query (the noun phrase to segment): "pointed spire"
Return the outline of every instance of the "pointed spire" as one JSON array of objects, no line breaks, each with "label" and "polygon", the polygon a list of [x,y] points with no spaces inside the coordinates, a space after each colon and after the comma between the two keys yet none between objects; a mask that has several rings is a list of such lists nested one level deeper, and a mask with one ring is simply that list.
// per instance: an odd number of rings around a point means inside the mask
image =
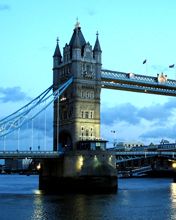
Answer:
[{"label": "pointed spire", "polygon": [[101,49],[98,37],[99,33],[98,35],[98,30],[96,34],[97,35],[95,44],[94,48],[94,52],[95,51],[101,52]]},{"label": "pointed spire", "polygon": [[76,34],[74,39],[73,40],[72,48],[80,48],[81,50],[81,46],[79,37],[78,32],[78,28],[74,28],[76,29]]},{"label": "pointed spire", "polygon": [[[77,17],[77,23],[76,21],[75,27],[73,31],[74,31],[69,44],[70,47],[73,47],[73,43],[75,43],[79,38],[79,43],[81,47],[85,45],[86,43],[85,39],[81,31],[80,23],[79,22]],[[75,39],[76,38],[78,39]]]},{"label": "pointed spire", "polygon": [[57,41],[55,51],[53,57],[57,57],[61,58],[62,57],[61,54],[59,46],[59,39],[57,36],[56,43]]}]

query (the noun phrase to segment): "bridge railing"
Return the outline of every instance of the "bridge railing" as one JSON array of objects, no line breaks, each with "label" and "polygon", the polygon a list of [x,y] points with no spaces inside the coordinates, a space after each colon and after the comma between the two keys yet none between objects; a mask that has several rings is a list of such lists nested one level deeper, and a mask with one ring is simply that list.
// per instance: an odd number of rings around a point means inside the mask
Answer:
[{"label": "bridge railing", "polygon": [[118,151],[113,153],[117,156],[124,156],[122,155],[127,156],[128,155],[129,157],[129,155],[133,156],[136,155],[140,155],[144,156],[147,155],[145,156],[150,155],[160,155],[161,152],[152,151],[146,152],[148,151],[120,151],[122,152]]}]

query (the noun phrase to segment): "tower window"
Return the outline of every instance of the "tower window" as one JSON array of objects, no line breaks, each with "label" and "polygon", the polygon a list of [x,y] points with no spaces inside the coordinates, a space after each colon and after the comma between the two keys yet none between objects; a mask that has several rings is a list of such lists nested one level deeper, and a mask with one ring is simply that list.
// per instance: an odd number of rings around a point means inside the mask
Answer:
[{"label": "tower window", "polygon": [[81,111],[81,117],[84,118],[84,111]]},{"label": "tower window", "polygon": [[94,92],[91,92],[90,96],[93,100],[94,96]]},{"label": "tower window", "polygon": [[85,113],[85,118],[89,118],[89,112],[87,110]]},{"label": "tower window", "polygon": [[87,128],[86,132],[86,136],[89,136],[89,130]]},{"label": "tower window", "polygon": [[90,114],[90,118],[93,118],[93,111],[91,111]]},{"label": "tower window", "polygon": [[89,92],[87,92],[87,98],[89,98]]},{"label": "tower window", "polygon": [[89,73],[90,71],[90,66],[88,64],[86,67],[87,72]]}]

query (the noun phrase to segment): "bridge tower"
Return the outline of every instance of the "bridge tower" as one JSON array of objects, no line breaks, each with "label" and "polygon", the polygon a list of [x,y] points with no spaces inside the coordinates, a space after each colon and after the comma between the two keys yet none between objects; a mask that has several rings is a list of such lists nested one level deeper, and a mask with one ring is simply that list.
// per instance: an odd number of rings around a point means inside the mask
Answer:
[{"label": "bridge tower", "polygon": [[65,150],[61,157],[56,159],[50,158],[42,161],[39,179],[39,188],[46,191],[63,192],[63,191],[90,192],[116,192],[117,188],[117,183],[116,158],[110,151],[106,151],[106,140],[100,140],[100,104],[101,82],[101,51],[98,34],[93,49],[89,42],[86,42],[78,22],[77,22],[73,31],[69,44],[66,44],[63,50],[63,57],[61,54],[58,39],[53,58],[53,89],[54,91],[65,82],[72,77],[73,78],[73,82],[54,104],[54,151],[59,151],[62,149],[74,149],[72,150]]},{"label": "bridge tower", "polygon": [[53,142],[54,150],[57,151],[59,147],[76,149],[78,142],[84,140],[93,140],[100,139],[100,104],[101,82],[101,55],[102,53],[97,33],[95,44],[93,49],[89,42],[86,42],[81,30],[81,28],[78,21],[77,21],[70,40],[69,44],[66,43],[63,49],[63,57],[62,57],[59,46],[58,39],[53,58],[53,89],[56,90],[58,86],[67,81],[71,77],[73,77],[73,83],[59,99],[54,102],[54,123]]}]

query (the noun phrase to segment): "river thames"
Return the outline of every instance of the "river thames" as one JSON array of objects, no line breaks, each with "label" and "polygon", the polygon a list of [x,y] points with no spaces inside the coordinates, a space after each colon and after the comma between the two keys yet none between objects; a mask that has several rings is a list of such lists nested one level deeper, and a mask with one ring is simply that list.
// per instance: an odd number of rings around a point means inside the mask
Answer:
[{"label": "river thames", "polygon": [[172,183],[172,179],[153,179],[149,178],[137,179],[119,179],[119,189],[117,194],[103,195],[68,194],[64,195],[43,195],[38,189],[38,176],[8,175],[0,175],[0,219],[3,220],[65,220],[132,220],[144,220],[148,219],[153,220],[172,220],[176,219],[176,183]]}]

